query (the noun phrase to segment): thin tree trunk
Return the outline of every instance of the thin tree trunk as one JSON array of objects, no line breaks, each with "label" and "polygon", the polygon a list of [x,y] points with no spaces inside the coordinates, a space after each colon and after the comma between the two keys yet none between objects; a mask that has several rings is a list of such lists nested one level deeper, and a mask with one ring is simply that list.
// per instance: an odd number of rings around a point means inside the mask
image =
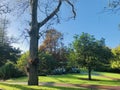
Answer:
[{"label": "thin tree trunk", "polygon": [[91,76],[91,70],[92,72],[90,65],[88,68],[88,79],[91,80],[92,79]]}]

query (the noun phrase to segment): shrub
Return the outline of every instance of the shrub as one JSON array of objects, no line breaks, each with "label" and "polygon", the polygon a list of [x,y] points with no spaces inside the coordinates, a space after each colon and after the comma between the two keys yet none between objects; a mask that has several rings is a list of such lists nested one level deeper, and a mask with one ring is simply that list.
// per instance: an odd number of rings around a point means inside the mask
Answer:
[{"label": "shrub", "polygon": [[75,67],[67,67],[66,70],[67,73],[80,73],[80,69]]},{"label": "shrub", "polygon": [[65,68],[56,68],[58,69],[54,69],[52,73],[52,74],[57,75],[65,74],[66,72]]},{"label": "shrub", "polygon": [[7,61],[7,63],[0,68],[0,79],[6,80],[7,79],[12,78],[19,77],[23,75],[23,73],[19,71],[13,62],[9,61]]},{"label": "shrub", "polygon": [[27,65],[27,61],[29,54],[29,52],[25,52],[27,53],[22,54],[20,58],[18,59],[17,64],[17,68],[25,74],[26,74],[26,70],[25,69]]},{"label": "shrub", "polygon": [[52,74],[52,69],[53,71],[56,66],[56,62],[52,55],[48,53],[39,53],[39,60],[40,58],[39,65],[40,63],[38,70],[38,74],[41,75],[47,75]]}]

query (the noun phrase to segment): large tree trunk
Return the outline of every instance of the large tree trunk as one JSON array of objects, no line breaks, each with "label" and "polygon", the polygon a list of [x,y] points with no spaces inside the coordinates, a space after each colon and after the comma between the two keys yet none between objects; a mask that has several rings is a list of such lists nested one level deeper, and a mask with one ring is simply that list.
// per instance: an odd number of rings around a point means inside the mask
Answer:
[{"label": "large tree trunk", "polygon": [[28,73],[29,71],[29,78],[28,85],[38,85],[38,68],[37,70],[38,66],[38,61],[39,63],[38,58],[38,39],[37,35],[38,37],[37,33],[35,36],[33,35],[30,36],[30,51],[29,49],[30,53],[29,57],[30,57],[28,61],[29,69]]},{"label": "large tree trunk", "polygon": [[88,79],[91,80],[92,79],[91,76],[91,70],[92,72],[91,67],[90,65],[88,68]]},{"label": "large tree trunk", "polygon": [[38,45],[39,33],[39,29],[37,19],[37,10],[38,0],[30,0],[31,12],[31,28],[29,33],[30,37],[30,47],[29,51],[30,55],[29,53],[29,58],[28,62],[29,68],[28,67],[29,71],[28,69],[29,76],[28,85],[38,85],[38,68],[37,70],[38,66],[38,60],[39,62],[38,57]]}]

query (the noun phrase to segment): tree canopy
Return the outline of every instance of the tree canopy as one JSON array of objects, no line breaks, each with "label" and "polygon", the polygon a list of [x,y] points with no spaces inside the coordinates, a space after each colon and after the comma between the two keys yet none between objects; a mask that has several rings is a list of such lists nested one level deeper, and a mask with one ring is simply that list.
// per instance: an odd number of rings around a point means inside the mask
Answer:
[{"label": "tree canopy", "polygon": [[87,68],[89,73],[89,78],[91,81],[91,70],[95,68],[97,66],[103,63],[109,63],[109,61],[108,61],[111,55],[111,50],[105,46],[105,40],[103,38],[99,40],[96,40],[94,36],[87,33],[82,33],[82,35],[75,35],[74,37],[73,48],[74,46],[74,51],[76,55],[76,59],[77,59],[79,64],[82,66]]}]

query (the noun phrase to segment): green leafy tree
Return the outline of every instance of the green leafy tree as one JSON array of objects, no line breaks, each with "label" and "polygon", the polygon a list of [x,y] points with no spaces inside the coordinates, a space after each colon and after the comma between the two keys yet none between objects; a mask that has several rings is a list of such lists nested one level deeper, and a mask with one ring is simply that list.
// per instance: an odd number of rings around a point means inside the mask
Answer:
[{"label": "green leafy tree", "polygon": [[13,46],[7,45],[3,45],[5,46],[0,46],[0,52],[1,50],[0,55],[0,66],[4,65],[7,61],[7,60],[11,61],[15,63],[17,62],[17,60],[20,56],[21,51],[18,49],[11,47]]},{"label": "green leafy tree", "polygon": [[120,46],[117,47],[113,49],[112,48],[112,52],[114,56],[112,60],[111,61],[111,66],[113,69],[117,69],[120,70]]},{"label": "green leafy tree", "polygon": [[[88,70],[88,77],[90,81],[91,79],[91,73],[92,69],[93,69],[100,64],[104,63],[105,62],[109,63],[107,62],[109,62],[108,59],[109,58],[111,57],[107,54],[111,52],[110,51],[108,52],[106,51],[107,47],[106,49],[103,37],[101,40],[96,40],[93,35],[91,35],[87,33],[82,33],[82,34],[81,36],[77,35],[74,36],[74,40],[75,39],[73,43],[74,51],[76,55],[76,59],[77,59],[79,64],[82,66],[87,68]],[[109,56],[106,56],[107,55]]]}]

